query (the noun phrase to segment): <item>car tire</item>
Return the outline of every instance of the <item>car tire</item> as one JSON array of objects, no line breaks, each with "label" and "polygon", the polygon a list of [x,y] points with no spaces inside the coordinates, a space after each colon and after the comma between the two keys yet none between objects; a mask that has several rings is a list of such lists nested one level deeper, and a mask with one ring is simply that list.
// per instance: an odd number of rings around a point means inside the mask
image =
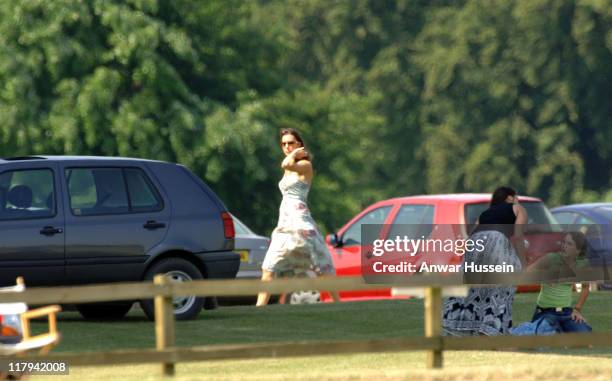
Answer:
[{"label": "car tire", "polygon": [[[174,282],[180,282],[203,279],[203,276],[199,269],[192,263],[184,259],[178,258],[167,258],[153,264],[146,273],[144,279],[146,281],[152,281],[156,274],[165,274],[171,277]],[[173,299],[175,320],[189,320],[195,318],[199,313],[203,306],[205,297],[186,296],[184,297],[176,297]],[[154,305],[153,300],[141,300],[140,304],[147,317],[151,320],[155,320]]]},{"label": "car tire", "polygon": [[286,300],[288,301],[288,304],[296,305],[299,304],[312,304],[321,303],[321,295],[319,291],[313,290],[306,290],[302,291],[296,291],[291,293],[286,296]]},{"label": "car tire", "polygon": [[76,307],[79,312],[85,319],[92,320],[118,320],[123,318],[128,313],[134,302],[114,302],[112,303],[89,303],[76,305]]},{"label": "car tire", "polygon": [[[321,303],[321,293],[316,290],[298,290],[290,293],[286,295],[285,299],[285,303],[294,305],[301,304],[312,304]],[[315,272],[310,270],[305,273],[298,275],[298,278],[315,278],[318,276]]]}]

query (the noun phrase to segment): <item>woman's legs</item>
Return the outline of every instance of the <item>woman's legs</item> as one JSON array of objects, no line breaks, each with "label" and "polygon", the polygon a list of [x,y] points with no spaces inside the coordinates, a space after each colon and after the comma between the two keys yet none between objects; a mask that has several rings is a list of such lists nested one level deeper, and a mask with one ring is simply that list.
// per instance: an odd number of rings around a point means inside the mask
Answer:
[{"label": "woman's legs", "polygon": [[334,302],[340,302],[340,296],[338,291],[330,291],[330,294]]},{"label": "woman's legs", "polygon": [[559,316],[559,323],[564,333],[572,333],[576,332],[585,333],[592,332],[592,327],[585,322],[577,322],[573,320],[571,316],[572,310],[569,308],[563,310],[563,312],[558,314]]},{"label": "woman's legs", "polygon": [[[333,266],[329,266],[324,270],[326,271],[321,271],[321,269],[317,269],[317,271],[315,271],[316,277],[323,276],[331,277],[335,277],[336,275],[335,268],[334,270]],[[340,302],[341,300],[340,298],[339,291],[328,291],[331,297],[333,302]]]},{"label": "woman's legs", "polygon": [[[264,306],[268,304],[270,298],[270,294],[266,292],[259,292],[256,304],[257,307]],[[262,270],[262,276],[261,280],[264,281],[268,281],[272,280],[273,276],[272,272],[266,270]]]},{"label": "woman's legs", "polygon": [[563,308],[563,310],[558,312],[554,311],[539,312],[537,307],[532,320],[533,322],[542,317],[546,318],[557,330],[559,332],[570,333],[575,332],[579,332],[583,333],[592,332],[592,327],[585,322],[576,322],[571,318],[572,308]]},{"label": "woman's legs", "polygon": [[[264,306],[268,304],[270,298],[270,294],[266,292],[259,292],[256,304],[257,307]],[[273,279],[274,273],[266,270],[262,270],[262,276],[261,281],[269,281]],[[338,291],[329,291],[330,294],[334,302],[340,302],[340,297]],[[287,293],[283,293],[279,302],[280,304],[284,304],[286,300]]]}]

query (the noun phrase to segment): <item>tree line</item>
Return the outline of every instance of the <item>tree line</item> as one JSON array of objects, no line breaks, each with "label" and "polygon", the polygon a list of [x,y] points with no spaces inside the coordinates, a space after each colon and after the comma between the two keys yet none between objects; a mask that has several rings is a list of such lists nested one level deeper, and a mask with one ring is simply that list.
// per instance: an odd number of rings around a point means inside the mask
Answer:
[{"label": "tree line", "polygon": [[37,154],[122,155],[173,161],[190,167],[211,186],[231,210],[255,230],[267,235],[276,223],[280,196],[276,185],[281,176],[278,131],[282,126],[300,129],[314,157],[316,179],[309,201],[314,216],[326,231],[336,229],[366,205],[385,198],[415,194],[451,192],[488,192],[502,183],[516,187],[520,193],[541,197],[549,206],[588,201],[612,201],[612,2],[608,0],[350,0],[343,1],[313,0],[98,0],[0,1],[0,152],[2,156]]}]

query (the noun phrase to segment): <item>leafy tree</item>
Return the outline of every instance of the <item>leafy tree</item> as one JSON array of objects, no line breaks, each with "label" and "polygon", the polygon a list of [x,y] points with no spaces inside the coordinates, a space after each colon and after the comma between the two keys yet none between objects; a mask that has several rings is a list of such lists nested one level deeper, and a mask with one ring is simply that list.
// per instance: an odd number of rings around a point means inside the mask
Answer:
[{"label": "leafy tree", "polygon": [[424,150],[427,160],[428,192],[489,191],[501,183],[513,184],[523,192],[543,197],[553,204],[580,200],[586,186],[602,191],[609,188],[610,152],[607,123],[611,111],[601,103],[610,98],[609,76],[610,49],[598,33],[610,34],[609,14],[601,7],[568,1],[494,1],[483,7],[481,1],[468,1],[465,6],[442,8],[432,12],[423,33],[419,37],[419,60],[425,76],[422,123],[427,138]]},{"label": "leafy tree", "polygon": [[461,0],[369,0],[331,1],[323,0],[255,1],[233,0],[94,0],[20,1],[0,1],[0,149],[3,156],[44,153],[136,156],[184,163],[207,181],[232,211],[259,232],[269,232],[275,224],[280,196],[276,188],[282,156],[278,143],[278,128],[298,127],[315,155],[316,176],[311,198],[313,214],[326,230],[336,229],[365,206],[380,199],[418,193],[488,191],[502,183],[514,185],[520,192],[542,197],[550,204],[610,199],[612,160],[611,95],[612,83],[612,8],[607,0]]},{"label": "leafy tree", "polygon": [[291,92],[283,91],[264,99],[243,100],[238,110],[221,109],[206,119],[207,134],[201,143],[201,152],[207,152],[198,163],[207,163],[199,171],[207,174],[206,179],[215,185],[215,189],[228,204],[232,205],[239,217],[252,226],[268,232],[273,228],[278,217],[280,198],[277,183],[283,175],[280,166],[283,156],[279,143],[279,129],[284,128],[296,128],[302,135],[308,148],[314,155],[315,178],[309,201],[313,215],[324,231],[338,228],[364,206],[379,199],[382,195],[376,184],[372,179],[376,177],[374,164],[383,161],[385,153],[377,147],[378,143],[364,136],[364,132],[383,128],[383,119],[371,111],[371,100],[356,94],[336,93],[311,85]]},{"label": "leafy tree", "polygon": [[53,2],[39,1],[18,2],[10,1],[0,3],[0,42],[4,48],[0,53],[0,80],[6,84],[0,92],[0,111],[5,121],[0,130],[5,154],[28,154],[40,152],[74,154],[129,155],[192,163],[193,142],[204,132],[204,117],[220,104],[235,106],[238,91],[253,90],[265,94],[276,88],[281,76],[275,78],[274,64],[280,47],[260,32],[250,20],[250,3],[217,1],[200,2],[183,0],[174,2],[149,0],[115,1],[92,0],[88,2],[66,0]]}]

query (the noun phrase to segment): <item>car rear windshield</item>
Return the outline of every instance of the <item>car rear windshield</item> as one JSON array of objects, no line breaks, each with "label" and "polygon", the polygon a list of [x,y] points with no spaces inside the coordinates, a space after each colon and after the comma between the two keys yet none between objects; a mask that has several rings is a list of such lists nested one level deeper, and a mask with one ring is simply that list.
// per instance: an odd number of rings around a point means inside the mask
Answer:
[{"label": "car rear windshield", "polygon": [[241,221],[234,216],[232,216],[233,218],[236,234],[241,235],[253,235],[254,233]]},{"label": "car rear windshield", "polygon": [[[541,230],[550,231],[561,231],[561,228],[558,223],[543,202],[520,202],[527,212],[528,216],[528,224],[536,226],[527,229],[527,231]],[[481,213],[485,211],[489,206],[489,202],[482,202],[484,203],[467,204],[465,207],[465,219],[469,232],[477,220]]]}]

